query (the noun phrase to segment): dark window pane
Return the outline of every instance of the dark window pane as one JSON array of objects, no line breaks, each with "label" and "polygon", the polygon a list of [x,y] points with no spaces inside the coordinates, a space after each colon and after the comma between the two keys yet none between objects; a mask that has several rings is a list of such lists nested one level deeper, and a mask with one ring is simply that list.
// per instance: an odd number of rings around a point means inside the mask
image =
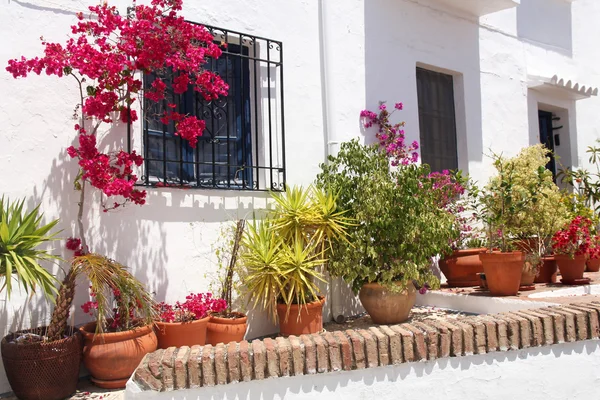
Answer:
[{"label": "dark window pane", "polygon": [[420,145],[422,162],[430,164],[432,171],[454,170],[458,168],[455,112],[453,86],[453,76],[423,69],[417,67],[417,82],[420,130]]}]

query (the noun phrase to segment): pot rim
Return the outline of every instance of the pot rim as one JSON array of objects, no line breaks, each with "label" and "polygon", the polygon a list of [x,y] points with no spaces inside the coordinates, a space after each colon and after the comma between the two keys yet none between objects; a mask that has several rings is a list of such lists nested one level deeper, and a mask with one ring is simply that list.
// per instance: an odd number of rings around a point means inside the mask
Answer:
[{"label": "pot rim", "polygon": [[153,322],[155,325],[174,326],[199,323],[203,322],[207,322],[211,319],[210,315],[200,319],[190,321],[182,322],[167,322],[156,320]]},{"label": "pot rim", "polygon": [[103,343],[112,343],[124,341],[137,338],[153,332],[152,324],[134,328],[128,331],[116,332],[95,333],[95,328],[98,321],[92,321],[80,327],[79,330],[86,341],[96,341],[96,337],[101,338]]},{"label": "pot rim", "polygon": [[[322,295],[317,295],[318,299],[304,305],[294,304],[288,305],[291,310],[297,309],[300,307],[307,309],[311,309],[316,308],[320,306],[322,307],[325,301],[326,296]],[[289,308],[288,307],[285,303],[277,303],[277,309],[285,308]]]},{"label": "pot rim", "polygon": [[234,311],[228,314],[231,315],[236,315],[236,318],[226,318],[215,316],[211,314],[209,317],[210,318],[209,323],[213,323],[224,324],[234,325],[243,324],[247,322],[247,315],[241,312]]},{"label": "pot rim", "polygon": [[487,247],[479,247],[477,248],[473,248],[461,249],[453,250],[452,254],[446,257],[441,257],[444,258],[451,258],[456,255],[459,255],[468,253],[472,253],[476,254],[487,251]]},{"label": "pot rim", "polygon": [[576,255],[572,257],[570,255],[562,254],[554,254],[555,260],[560,258],[561,259],[578,260],[585,259],[587,260],[588,259],[587,254],[580,255]]},{"label": "pot rim", "polygon": [[77,335],[81,335],[80,331],[76,328],[72,326],[68,326],[67,328],[71,328],[71,334],[61,339],[53,341],[32,342],[28,343],[20,343],[8,342],[8,337],[15,336],[21,333],[30,333],[39,329],[47,328],[47,325],[42,327],[26,329],[21,330],[10,333],[3,337],[0,342],[2,347],[7,346],[18,346],[19,348],[34,347],[49,347],[58,345],[62,345],[68,342],[71,342],[75,340]]}]

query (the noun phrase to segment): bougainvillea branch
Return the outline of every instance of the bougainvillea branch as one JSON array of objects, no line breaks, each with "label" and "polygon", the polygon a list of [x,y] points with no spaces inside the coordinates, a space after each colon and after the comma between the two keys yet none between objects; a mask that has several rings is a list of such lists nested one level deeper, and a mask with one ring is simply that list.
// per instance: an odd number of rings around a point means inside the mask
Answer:
[{"label": "bougainvillea branch", "polygon": [[[205,27],[187,22],[178,14],[182,7],[182,0],[152,0],[150,5],[133,5],[126,16],[120,15],[116,7],[106,4],[89,7],[90,15],[78,14],[78,22],[71,27],[71,37],[63,44],[48,42],[41,38],[45,53],[41,57],[13,59],[9,61],[6,70],[16,78],[25,77],[32,73],[74,78],[77,82],[80,96],[76,109],[78,123],[74,126],[77,136],[77,145],[67,148],[68,156],[78,160],[80,170],[75,182],[75,188],[80,191],[78,220],[83,249],[87,249],[82,220],[86,183],[99,189],[105,198],[116,197],[118,201],[102,204],[104,211],[119,207],[129,202],[140,205],[146,202],[146,192],[135,187],[137,179],[134,169],[143,163],[143,158],[134,151],[129,152],[119,149],[101,151],[98,146],[98,130],[103,123],[110,124],[117,120],[128,124],[139,118],[132,106],[143,98],[161,104],[169,100],[167,79],[172,80],[172,93],[181,94],[192,88],[209,101],[227,93],[229,87],[219,76],[203,67],[208,61],[221,55],[221,49]],[[176,133],[194,148],[205,127],[205,123],[194,116],[172,112],[169,105],[157,116],[164,124],[175,123]],[[142,80],[144,74],[151,74],[155,78],[145,94]]]}]

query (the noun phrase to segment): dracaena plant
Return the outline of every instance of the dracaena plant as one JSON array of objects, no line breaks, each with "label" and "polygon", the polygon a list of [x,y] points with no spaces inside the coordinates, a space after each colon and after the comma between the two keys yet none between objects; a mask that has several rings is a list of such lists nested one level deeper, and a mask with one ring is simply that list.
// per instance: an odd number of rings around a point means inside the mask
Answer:
[{"label": "dracaena plant", "polygon": [[56,279],[39,263],[57,261],[57,257],[39,247],[56,239],[56,232],[52,232],[59,220],[52,221],[47,224],[42,223],[43,215],[39,210],[39,205],[29,212],[26,211],[24,206],[25,200],[13,202],[3,197],[0,200],[0,281],[3,281],[0,291],[4,288],[9,299],[13,290],[13,279],[20,283],[26,292],[35,291],[39,288],[51,300],[56,293]]}]

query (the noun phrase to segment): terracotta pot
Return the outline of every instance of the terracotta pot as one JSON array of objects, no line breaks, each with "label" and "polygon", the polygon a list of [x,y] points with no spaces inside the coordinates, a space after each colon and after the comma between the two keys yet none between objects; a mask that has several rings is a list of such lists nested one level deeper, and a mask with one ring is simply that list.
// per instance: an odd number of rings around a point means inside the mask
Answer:
[{"label": "terracotta pot", "polygon": [[561,280],[564,282],[573,282],[583,278],[583,274],[585,270],[586,264],[586,255],[576,256],[573,258],[567,255],[555,255],[556,262],[562,278]]},{"label": "terracotta pot", "polygon": [[447,280],[448,287],[459,287],[478,286],[480,278],[478,274],[483,272],[482,264],[478,256],[478,253],[485,252],[486,248],[476,248],[454,251],[450,256],[439,259],[439,266]]},{"label": "terracotta pot", "polygon": [[557,283],[557,265],[554,256],[543,257],[543,262],[539,270],[538,275],[534,278],[534,283]]},{"label": "terracotta pot", "polygon": [[398,292],[394,292],[377,283],[366,283],[361,288],[359,294],[360,301],[374,323],[384,325],[401,323],[408,319],[410,312],[416,301],[416,290],[413,284],[409,284],[406,290]]},{"label": "terracotta pot", "polygon": [[491,252],[481,253],[479,256],[483,264],[487,285],[492,295],[497,296],[512,296],[518,294],[523,269],[524,257],[523,252],[517,251],[515,252]]},{"label": "terracotta pot", "polygon": [[84,338],[83,362],[86,367],[91,373],[94,384],[100,387],[110,389],[123,388],[130,377],[145,355],[157,349],[157,340],[152,325],[145,326],[122,332],[95,334],[96,322],[92,322],[81,327],[80,331]]},{"label": "terracotta pot", "polygon": [[69,329],[67,338],[51,342],[15,343],[11,340],[23,333],[32,333],[42,335],[46,332],[46,328],[39,328],[14,333],[6,336],[1,343],[2,360],[8,381],[15,395],[22,400],[61,400],[75,392],[78,381],[80,367],[82,347],[82,339],[79,332]]},{"label": "terracotta pot", "polygon": [[534,284],[535,276],[536,276],[534,272],[530,270],[525,270],[527,269],[523,268],[520,280],[520,286],[531,286]]},{"label": "terracotta pot", "polygon": [[284,336],[318,333],[323,330],[322,310],[325,300],[325,296],[319,296],[319,300],[307,304],[299,309],[299,305],[293,303],[290,307],[289,314],[287,314],[287,306],[284,304],[277,304],[277,311],[280,328],[280,334]]},{"label": "terracotta pot", "polygon": [[586,262],[586,270],[589,272],[596,272],[600,271],[600,259],[588,259]]},{"label": "terracotta pot", "polygon": [[174,322],[172,323],[155,321],[155,330],[158,342],[158,349],[165,349],[171,347],[177,347],[199,345],[204,345],[206,341],[207,324],[211,317],[208,316],[198,320],[187,322]]},{"label": "terracotta pot", "polygon": [[247,317],[245,314],[237,312],[233,312],[230,314],[236,317],[234,318],[225,318],[211,315],[207,325],[206,336],[206,343],[208,344],[215,345],[221,343],[227,344],[231,342],[239,342],[243,340],[247,329]]}]

